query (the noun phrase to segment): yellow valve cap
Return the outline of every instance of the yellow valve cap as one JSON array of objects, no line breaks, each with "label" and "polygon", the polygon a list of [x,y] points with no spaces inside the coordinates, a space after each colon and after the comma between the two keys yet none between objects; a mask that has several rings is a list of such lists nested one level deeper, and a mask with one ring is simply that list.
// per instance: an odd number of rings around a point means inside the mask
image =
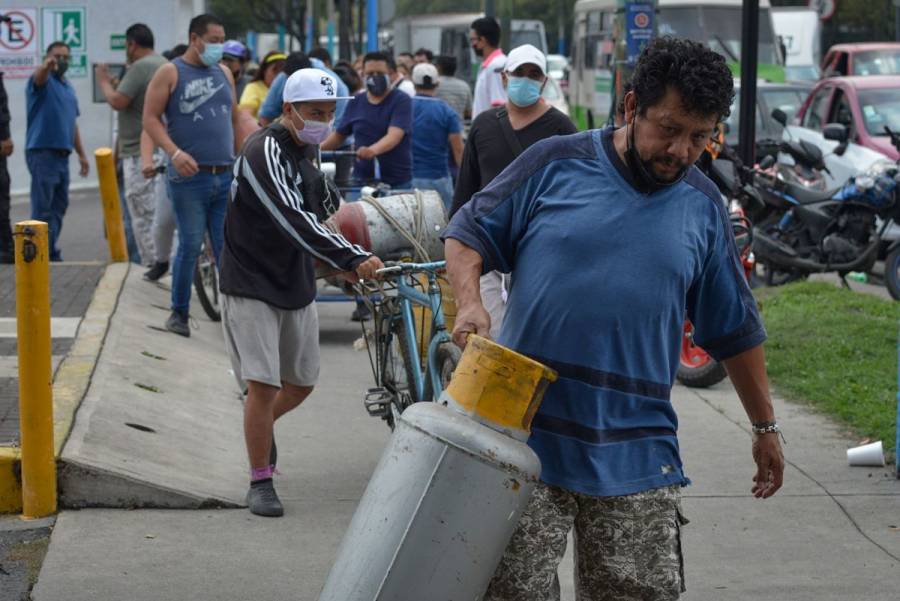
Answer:
[{"label": "yellow valve cap", "polygon": [[558,378],[556,372],[540,363],[480,336],[470,335],[464,352],[450,382],[447,391],[463,412],[477,418],[481,421],[492,423],[500,427],[528,432],[533,418],[542,400],[547,386]]}]

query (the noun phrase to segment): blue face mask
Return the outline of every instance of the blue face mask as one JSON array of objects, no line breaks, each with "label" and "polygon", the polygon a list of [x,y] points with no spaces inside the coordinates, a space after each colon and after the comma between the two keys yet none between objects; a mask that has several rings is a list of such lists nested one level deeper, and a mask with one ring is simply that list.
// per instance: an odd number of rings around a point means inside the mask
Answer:
[{"label": "blue face mask", "polygon": [[206,66],[210,67],[217,64],[221,59],[223,55],[224,43],[204,43],[204,49],[200,56],[201,60]]},{"label": "blue face mask", "polygon": [[541,98],[542,83],[526,77],[515,77],[509,76],[508,81],[507,94],[510,101],[517,106],[522,108],[531,106],[537,102]]}]

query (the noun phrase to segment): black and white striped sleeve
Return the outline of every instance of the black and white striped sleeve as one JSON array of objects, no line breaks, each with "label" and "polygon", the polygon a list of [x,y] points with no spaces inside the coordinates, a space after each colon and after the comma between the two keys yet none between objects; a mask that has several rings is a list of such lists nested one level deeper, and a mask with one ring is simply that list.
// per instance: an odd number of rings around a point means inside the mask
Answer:
[{"label": "black and white striped sleeve", "polygon": [[315,214],[306,206],[300,188],[289,175],[293,171],[286,166],[286,159],[278,142],[272,136],[262,136],[249,143],[240,157],[236,174],[243,179],[277,226],[285,232],[291,243],[310,253],[316,258],[337,269],[344,271],[352,271],[371,254],[319,222]]}]

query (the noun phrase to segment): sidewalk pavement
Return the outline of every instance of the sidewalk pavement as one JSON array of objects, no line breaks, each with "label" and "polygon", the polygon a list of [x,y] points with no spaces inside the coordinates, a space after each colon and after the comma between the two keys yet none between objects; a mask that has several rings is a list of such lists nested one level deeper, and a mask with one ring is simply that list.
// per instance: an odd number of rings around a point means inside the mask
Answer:
[{"label": "sidewalk pavement", "polygon": [[[287,512],[281,519],[258,518],[244,509],[192,510],[132,510],[102,509],[64,510],[59,515],[33,597],[34,601],[131,600],[316,600],[345,529],[390,432],[382,422],[366,415],[361,398],[371,379],[366,353],[352,348],[360,328],[348,320],[353,304],[320,304],[322,366],[321,383],[308,401],[276,426],[281,474],[275,481]],[[844,450],[856,443],[828,421],[800,406],[777,401],[777,410],[787,438],[785,487],[776,497],[762,502],[749,495],[754,468],[750,454],[750,436],[738,399],[727,382],[700,392],[676,386],[672,398],[679,414],[684,463],[693,485],[685,489],[685,510],[692,523],[684,529],[687,600],[881,601],[897,598],[895,576],[900,564],[900,483],[892,477],[892,468],[849,468]],[[229,377],[219,370],[226,361],[219,325],[200,319],[192,353],[203,353],[203,361],[170,362],[167,387],[185,399],[205,395],[211,379]],[[155,458],[184,475],[199,471],[191,454]],[[564,600],[573,601],[571,552],[560,569]],[[160,317],[149,305],[164,303],[164,293],[149,285],[143,290],[151,317]],[[239,402],[234,395],[222,395],[216,402],[233,405]],[[172,348],[187,342],[174,336],[165,341]],[[411,590],[409,601],[432,601]],[[182,400],[185,416],[192,411],[190,400]],[[124,317],[121,303],[111,327]],[[229,449],[228,457],[240,456],[241,448]],[[144,283],[128,279],[126,288]],[[123,375],[136,380],[141,373]]]}]

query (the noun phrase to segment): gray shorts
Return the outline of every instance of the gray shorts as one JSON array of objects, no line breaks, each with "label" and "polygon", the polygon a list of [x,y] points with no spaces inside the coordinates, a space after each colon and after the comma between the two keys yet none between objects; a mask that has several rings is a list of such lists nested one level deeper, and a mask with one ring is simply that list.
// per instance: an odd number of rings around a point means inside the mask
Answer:
[{"label": "gray shorts", "polygon": [[236,377],[244,389],[246,381],[254,381],[278,387],[284,382],[299,386],[315,386],[320,369],[319,331],[317,309],[314,303],[297,310],[284,310],[255,299],[231,296],[223,294],[221,298],[223,328],[227,348]]}]

